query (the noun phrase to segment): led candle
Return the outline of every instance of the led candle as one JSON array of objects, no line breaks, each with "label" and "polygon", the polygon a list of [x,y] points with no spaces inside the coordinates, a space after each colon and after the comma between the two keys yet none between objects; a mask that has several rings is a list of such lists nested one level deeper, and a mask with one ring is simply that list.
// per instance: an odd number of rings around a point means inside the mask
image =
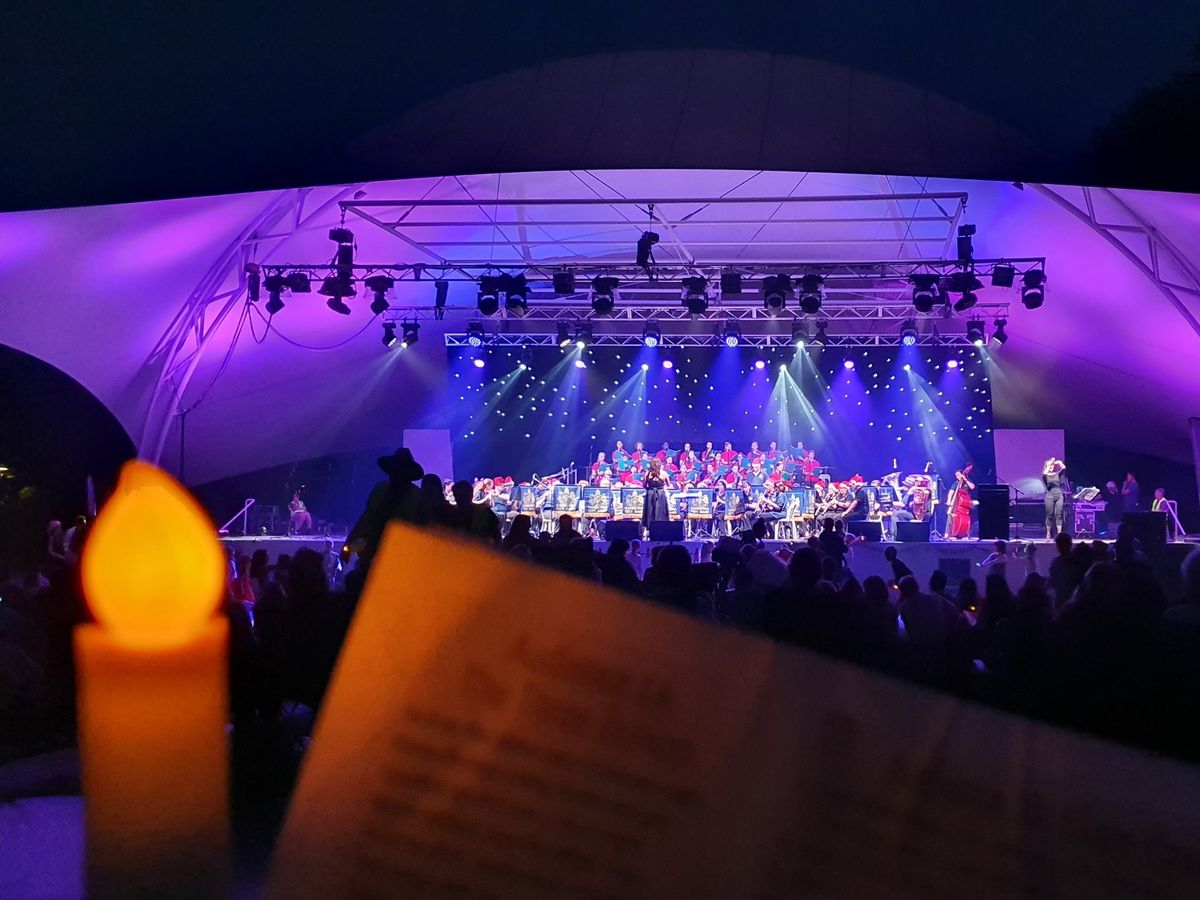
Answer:
[{"label": "led candle", "polygon": [[182,486],[152,465],[134,461],[124,467],[115,493],[96,519],[82,558],[83,591],[99,624],[80,626],[75,635],[79,691],[78,708],[86,825],[86,890],[90,897],[215,897],[229,894],[228,738],[228,625],[216,615],[225,585],[222,552],[209,518]]}]

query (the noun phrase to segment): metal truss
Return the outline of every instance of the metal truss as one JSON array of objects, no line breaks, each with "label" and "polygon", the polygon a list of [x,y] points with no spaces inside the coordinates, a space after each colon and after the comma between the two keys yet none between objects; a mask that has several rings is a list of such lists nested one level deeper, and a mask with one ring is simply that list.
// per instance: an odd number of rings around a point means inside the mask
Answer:
[{"label": "metal truss", "polygon": [[[551,347],[559,346],[558,336],[541,333],[508,333],[485,334],[483,345],[477,347],[469,343],[467,333],[448,333],[444,335],[446,347],[485,350],[491,348]],[[821,347],[840,348],[895,348],[903,345],[898,334],[829,334],[823,344],[816,345],[809,341],[809,349],[815,351]],[[669,348],[722,347],[723,343],[717,334],[694,334],[672,335],[663,334],[659,346]],[[739,346],[766,349],[795,348],[790,335],[776,334],[743,334],[739,338]],[[586,345],[590,347],[643,347],[642,334],[603,333],[594,335]],[[918,346],[956,348],[974,347],[964,334],[924,335],[918,341]]]},{"label": "metal truss", "polygon": [[[1068,196],[1067,189],[1053,187],[1043,184],[1027,183],[1029,187],[1051,200],[1086,224],[1132,263],[1171,304],[1194,332],[1200,336],[1200,319],[1193,307],[1200,309],[1200,271],[1183,252],[1108,188],[1078,188],[1080,203]],[[1114,213],[1124,221],[1107,221],[1097,211],[1097,198],[1110,214]],[[1131,241],[1121,235],[1133,235],[1141,240]]]}]

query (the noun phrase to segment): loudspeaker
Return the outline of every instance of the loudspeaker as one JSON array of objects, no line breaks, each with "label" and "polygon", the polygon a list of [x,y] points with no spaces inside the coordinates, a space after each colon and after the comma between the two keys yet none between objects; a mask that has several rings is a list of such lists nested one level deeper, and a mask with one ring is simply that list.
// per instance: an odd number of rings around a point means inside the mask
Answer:
[{"label": "loudspeaker", "polygon": [[649,540],[653,542],[679,542],[683,540],[684,523],[680,521],[658,521],[649,523]]},{"label": "loudspeaker", "polygon": [[861,521],[851,521],[847,523],[848,532],[861,538],[867,542],[880,542],[882,539],[882,526],[880,522],[859,520]]},{"label": "loudspeaker", "polygon": [[604,536],[606,540],[624,539],[631,542],[640,538],[640,523],[633,520],[611,520],[604,523]]},{"label": "loudspeaker", "polygon": [[929,521],[919,522],[901,522],[896,522],[896,539],[900,542],[929,542],[930,526]]},{"label": "loudspeaker", "polygon": [[939,559],[937,569],[945,574],[950,584],[954,585],[959,584],[971,575],[971,564],[969,559],[952,557]]},{"label": "loudspeaker", "polygon": [[1165,544],[1166,540],[1166,512],[1125,512],[1121,518],[1122,524],[1127,524],[1131,527],[1134,538],[1140,541],[1143,547],[1147,549]]},{"label": "loudspeaker", "polygon": [[1009,540],[1009,485],[978,485],[976,491],[978,502],[978,535],[981,540]]}]

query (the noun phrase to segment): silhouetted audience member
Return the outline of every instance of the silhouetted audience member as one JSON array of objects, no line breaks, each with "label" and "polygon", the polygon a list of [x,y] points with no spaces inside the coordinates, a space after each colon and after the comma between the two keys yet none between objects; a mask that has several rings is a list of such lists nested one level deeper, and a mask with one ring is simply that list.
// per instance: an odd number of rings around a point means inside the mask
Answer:
[{"label": "silhouetted audience member", "polygon": [[499,520],[489,507],[483,504],[473,502],[473,487],[469,481],[456,481],[452,487],[452,494],[455,501],[449,522],[453,527],[488,543],[499,544],[501,540]]}]

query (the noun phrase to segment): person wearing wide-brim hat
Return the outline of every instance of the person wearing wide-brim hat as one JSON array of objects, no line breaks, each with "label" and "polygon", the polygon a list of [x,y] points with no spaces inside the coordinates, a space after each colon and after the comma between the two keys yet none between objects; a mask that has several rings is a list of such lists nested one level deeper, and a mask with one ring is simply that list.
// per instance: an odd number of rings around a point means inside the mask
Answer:
[{"label": "person wearing wide-brim hat", "polygon": [[390,456],[378,458],[378,467],[388,475],[387,480],[378,482],[369,494],[364,511],[347,536],[347,547],[358,555],[365,562],[374,556],[388,522],[394,520],[420,523],[419,490],[413,483],[424,477],[424,470],[414,459],[411,450],[401,447]]}]

